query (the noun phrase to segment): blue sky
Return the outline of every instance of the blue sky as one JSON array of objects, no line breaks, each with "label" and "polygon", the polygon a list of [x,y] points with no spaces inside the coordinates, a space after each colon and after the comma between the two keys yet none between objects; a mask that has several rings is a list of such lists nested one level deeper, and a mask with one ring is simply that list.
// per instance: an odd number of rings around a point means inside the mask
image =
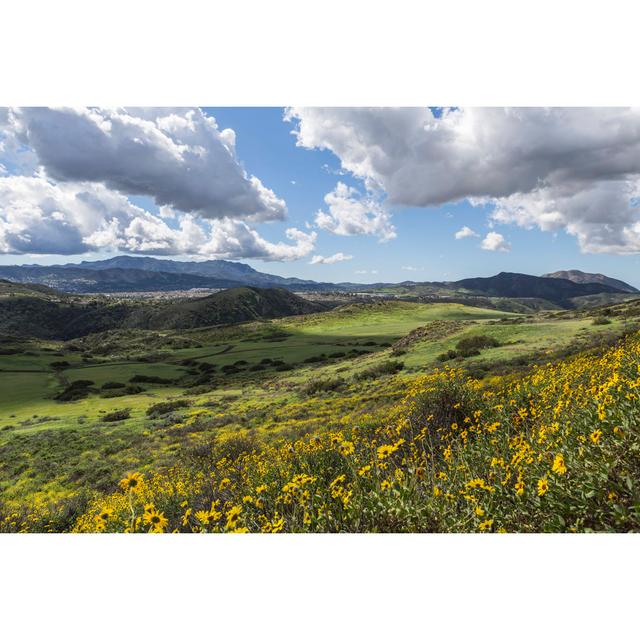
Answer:
[{"label": "blue sky", "polygon": [[[483,211],[464,202],[429,208],[395,208],[393,220],[398,232],[397,239],[382,243],[369,236],[343,237],[321,232],[317,246],[319,254],[330,255],[340,251],[354,256],[352,260],[331,265],[309,265],[307,260],[291,263],[268,263],[246,260],[256,268],[280,275],[331,281],[351,281],[355,282],[458,279],[476,276],[489,276],[502,271],[522,272],[537,275],[562,269],[579,269],[589,272],[603,272],[640,285],[640,257],[581,253],[575,239],[564,232],[553,233],[532,229],[526,230],[510,225],[500,230],[513,246],[510,253],[484,251],[478,238],[455,240],[454,235],[464,224],[479,232],[488,230]],[[316,211],[324,206],[323,196],[334,187],[337,179],[361,189],[363,184],[346,174],[338,175],[341,163],[330,151],[296,148],[291,122],[283,122],[281,108],[206,108],[222,126],[233,128],[238,135],[237,146],[238,154],[247,168],[287,201],[290,219],[273,234],[274,239],[289,222],[301,225],[311,219]],[[337,173],[328,173],[326,165]],[[402,267],[411,267],[418,270],[410,271]],[[264,236],[270,234],[265,225]],[[369,271],[361,275],[356,271]]]},{"label": "blue sky", "polygon": [[[537,200],[525,222],[511,211],[509,220],[490,219],[501,198],[473,207],[466,197],[453,197],[444,203],[430,204],[429,195],[420,206],[402,205],[403,194],[395,198],[402,204],[389,206],[385,201],[395,187],[392,175],[365,175],[350,155],[353,145],[343,152],[340,142],[328,136],[325,150],[304,142],[304,146],[296,146],[297,137],[292,132],[305,116],[293,121],[284,121],[281,108],[204,108],[203,113],[216,119],[219,130],[233,129],[237,159],[248,175],[258,177],[262,184],[286,203],[287,218],[250,224],[267,241],[273,243],[285,241],[285,230],[291,227],[316,235],[313,250],[293,261],[237,258],[261,271],[322,281],[389,282],[407,280],[451,280],[474,276],[490,276],[502,270],[538,274],[554,270],[575,268],[610,275],[640,286],[638,253],[620,245],[620,240],[602,240],[593,223],[582,221],[573,202],[567,204],[567,221],[545,232]],[[363,197],[368,193],[364,179],[374,177],[383,187],[374,196],[390,215],[397,237],[382,243],[375,235],[338,235],[315,224],[316,212],[328,209],[323,198],[341,182],[356,189]],[[0,264],[75,262],[113,255],[110,245],[76,254],[0,253]],[[155,196],[127,193],[129,202],[156,216],[159,210]],[[490,232],[499,233],[511,250],[501,251],[481,249],[482,239]],[[339,253],[353,257],[333,264],[309,264],[313,255],[332,256]],[[5,176],[19,173],[13,158],[0,154],[0,161],[5,167]],[[466,225],[478,235],[456,240],[454,234]],[[580,238],[567,232],[577,221],[586,230]],[[170,229],[178,229],[179,218],[165,220]],[[159,256],[192,259],[188,252]],[[376,146],[370,143],[365,152],[374,154]],[[613,250],[602,249],[603,243],[614,246]],[[580,186],[581,193],[593,186]],[[518,210],[531,204],[527,200]],[[416,182],[425,179],[418,173]],[[488,188],[487,196],[495,196]]]}]

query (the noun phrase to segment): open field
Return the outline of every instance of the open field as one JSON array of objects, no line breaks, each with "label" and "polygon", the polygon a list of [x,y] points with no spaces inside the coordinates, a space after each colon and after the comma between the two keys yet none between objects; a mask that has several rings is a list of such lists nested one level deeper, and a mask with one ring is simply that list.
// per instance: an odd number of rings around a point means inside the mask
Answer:
[{"label": "open field", "polygon": [[[564,349],[579,350],[628,332],[633,318],[615,316],[600,325],[587,313],[527,316],[454,304],[421,304],[402,302],[346,305],[329,312],[291,318],[177,332],[150,332],[131,330],[93,335],[67,342],[30,342],[0,357],[0,494],[6,507],[22,512],[27,504],[37,510],[64,503],[63,514],[46,525],[55,530],[68,528],[87,502],[98,495],[116,490],[118,481],[127,471],[166,471],[175,465],[191,464],[226,439],[241,437],[249,441],[274,442],[384,420],[415,380],[443,365],[441,355],[455,350],[462,339],[493,338],[493,345],[443,363],[468,369],[479,378],[491,374],[494,366],[507,372],[550,360]],[[85,397],[63,402],[55,397],[78,381],[91,384]],[[112,421],[113,412],[124,412]]]}]

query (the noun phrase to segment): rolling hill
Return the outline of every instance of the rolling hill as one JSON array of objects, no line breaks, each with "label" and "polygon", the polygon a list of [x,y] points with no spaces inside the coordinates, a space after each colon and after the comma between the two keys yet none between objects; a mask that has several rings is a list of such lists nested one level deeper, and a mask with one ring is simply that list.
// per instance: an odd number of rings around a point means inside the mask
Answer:
[{"label": "rolling hill", "polygon": [[136,312],[127,321],[128,326],[150,329],[187,329],[205,326],[243,322],[252,320],[269,319],[306,314],[326,310],[323,305],[308,301],[284,289],[247,287],[241,287],[221,291],[209,296],[193,300],[173,302],[159,307],[139,306]]},{"label": "rolling hill", "polygon": [[569,307],[573,306],[571,299],[576,297],[606,293],[613,294],[619,294],[620,290],[605,284],[597,283],[577,283],[561,278],[547,278],[515,273],[502,272],[495,276],[464,279],[449,284],[457,289],[468,291],[494,297],[521,298],[539,298],[550,301],[562,307]]},{"label": "rolling hill", "polygon": [[98,332],[119,328],[187,329],[215,325],[304,314],[324,310],[324,305],[307,301],[284,289],[262,289],[246,287],[228,289],[203,298],[160,302],[120,301],[75,298],[56,292],[48,293],[25,285],[2,282],[0,293],[0,333],[44,339],[70,339]]}]

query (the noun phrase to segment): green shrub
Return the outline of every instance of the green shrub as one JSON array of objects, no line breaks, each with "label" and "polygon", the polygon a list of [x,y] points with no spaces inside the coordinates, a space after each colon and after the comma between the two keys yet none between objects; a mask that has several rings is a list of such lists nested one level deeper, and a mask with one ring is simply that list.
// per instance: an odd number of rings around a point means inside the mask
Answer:
[{"label": "green shrub", "polygon": [[175,380],[164,378],[158,376],[139,374],[137,374],[130,378],[129,382],[134,383],[140,383],[163,384],[174,384]]},{"label": "green shrub", "polygon": [[128,395],[134,395],[143,392],[144,388],[138,385],[123,385],[123,388],[117,388],[103,389],[101,396],[104,398],[109,398],[120,397]]},{"label": "green shrub", "polygon": [[223,373],[228,374],[232,374],[239,373],[240,369],[234,365],[228,364],[229,365],[224,365],[221,369]]},{"label": "green shrub", "polygon": [[177,409],[189,406],[189,402],[186,400],[175,400],[173,401],[167,401],[154,404],[148,407],[146,411],[146,415],[152,418],[155,418],[169,413]]},{"label": "green shrub", "polygon": [[449,350],[446,352],[441,354],[436,358],[440,362],[445,362],[449,360],[452,360],[458,357],[458,352],[454,350]]},{"label": "green shrub", "polygon": [[78,380],[73,382],[58,394],[54,396],[54,399],[63,402],[73,401],[85,398],[95,390],[90,387],[93,387],[94,382],[90,380]]},{"label": "green shrub", "polygon": [[315,395],[321,393],[331,392],[339,389],[344,386],[345,380],[339,377],[312,380],[301,388],[301,392],[305,395]]},{"label": "green shrub", "polygon": [[457,351],[465,358],[464,353],[478,352],[485,348],[490,348],[499,346],[500,344],[498,340],[491,336],[481,335],[473,336],[461,339],[456,346]]},{"label": "green shrub", "polygon": [[126,385],[122,382],[108,381],[103,384],[101,388],[104,390],[117,389],[125,388]]},{"label": "green shrub", "polygon": [[126,408],[128,409],[123,409],[114,411],[104,415],[102,418],[102,422],[113,422],[125,420],[130,417],[130,409]]},{"label": "green shrub", "polygon": [[404,368],[404,363],[397,361],[389,360],[389,361],[373,366],[355,375],[353,379],[358,380],[374,379],[386,375],[390,375],[396,373]]}]

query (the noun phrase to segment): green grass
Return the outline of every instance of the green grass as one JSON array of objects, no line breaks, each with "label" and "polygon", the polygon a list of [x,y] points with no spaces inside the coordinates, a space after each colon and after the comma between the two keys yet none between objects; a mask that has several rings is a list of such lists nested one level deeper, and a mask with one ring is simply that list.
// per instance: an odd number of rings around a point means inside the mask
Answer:
[{"label": "green grass", "polygon": [[[581,336],[621,330],[622,320],[615,317],[612,325],[594,326],[591,317],[544,318],[521,324],[499,323],[499,318],[518,318],[514,314],[453,304],[420,304],[401,302],[346,306],[327,313],[221,328],[157,334],[132,332],[109,336],[120,349],[85,362],[80,351],[70,351],[64,343],[29,344],[26,353],[0,356],[0,470],[0,495],[19,501],[63,497],[87,486],[100,487],[126,469],[167,466],[190,447],[215,435],[234,433],[299,433],[337,425],[344,415],[364,415],[388,406],[396,398],[401,382],[438,365],[437,356],[451,348],[463,337],[486,335],[495,337],[501,344],[467,360],[471,362],[499,361],[564,348]],[[143,383],[144,390],[141,394],[105,399],[96,394],[74,402],[63,403],[52,399],[66,381],[90,379],[99,387],[107,381],[127,383],[137,373],[176,380],[186,374],[185,358],[217,365],[211,388],[194,392],[184,385],[165,386]],[[417,340],[396,357],[390,346],[411,331],[436,320],[465,321],[454,326],[456,332],[439,339]],[[176,397],[189,399],[190,408],[177,412],[176,423],[149,419],[145,412],[150,405]],[[353,383],[355,375],[393,358],[406,366],[397,374],[380,380]],[[345,381],[338,391],[307,397],[302,390],[309,381],[337,377]],[[248,369],[265,358],[280,359],[295,366],[292,371],[278,372],[271,367],[253,373]],[[354,349],[368,351],[356,357],[331,359],[315,364],[304,363],[306,358]],[[101,422],[103,414],[129,408],[132,417],[115,425]],[[209,423],[204,431],[188,422],[192,411],[207,410]],[[240,373],[222,376],[219,368],[242,359],[248,363]],[[102,343],[98,336],[78,343],[88,353]],[[184,337],[193,345],[186,348],[165,347],[171,339]],[[56,374],[50,363],[62,360],[72,365]],[[160,358],[159,363],[138,360],[149,355]],[[281,342],[267,339],[275,332],[283,335]]]}]

